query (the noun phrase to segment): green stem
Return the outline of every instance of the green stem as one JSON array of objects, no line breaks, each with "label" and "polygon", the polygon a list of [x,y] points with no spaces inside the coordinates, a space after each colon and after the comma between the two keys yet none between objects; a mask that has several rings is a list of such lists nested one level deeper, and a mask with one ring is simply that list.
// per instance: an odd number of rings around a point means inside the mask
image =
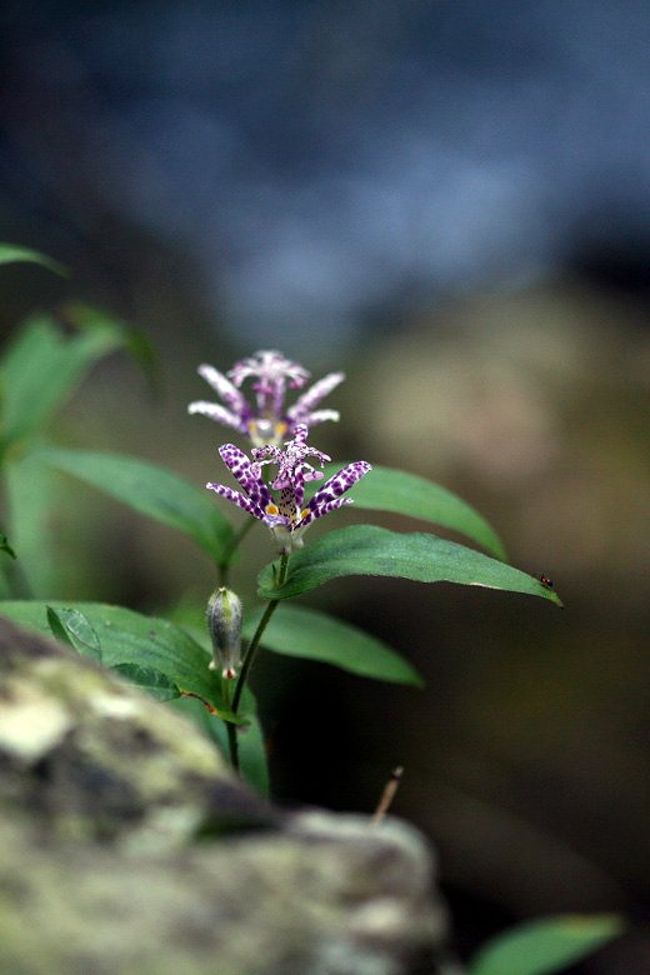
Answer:
[{"label": "green stem", "polygon": [[[265,629],[273,614],[280,600],[272,599],[268,603],[247,649],[242,662],[242,667],[236,684],[231,707],[232,712],[237,715],[243,692]],[[228,722],[228,735],[231,764],[235,770],[239,771],[239,763],[237,733],[236,726]],[[282,586],[286,578],[289,556],[283,552],[281,557],[277,583],[278,587]]]},{"label": "green stem", "polygon": [[257,520],[249,517],[234,535],[230,543],[225,550],[218,565],[220,582],[220,585],[225,586],[227,585],[230,566],[233,557],[237,549]]},{"label": "green stem", "polygon": [[[238,770],[238,751],[237,726],[229,720],[226,724],[229,753],[231,758],[231,763],[234,769]],[[231,681],[223,681],[225,706],[230,711],[232,706],[230,693]]]}]

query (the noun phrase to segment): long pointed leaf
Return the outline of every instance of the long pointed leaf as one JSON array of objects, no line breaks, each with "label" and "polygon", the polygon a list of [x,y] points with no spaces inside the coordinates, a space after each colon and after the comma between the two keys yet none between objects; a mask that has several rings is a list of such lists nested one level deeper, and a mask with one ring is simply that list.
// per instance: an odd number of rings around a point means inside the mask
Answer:
[{"label": "long pointed leaf", "polygon": [[[373,465],[373,469],[348,492],[348,496],[353,499],[357,508],[395,513],[431,522],[459,533],[475,542],[495,558],[505,561],[506,555],[504,546],[496,533],[486,520],[467,503],[443,487],[418,476],[389,468]],[[325,472],[326,477],[339,469],[341,465],[328,465]]]},{"label": "long pointed leaf", "polygon": [[35,452],[32,456],[51,466],[74,476],[159,522],[178,529],[191,537],[218,563],[232,543],[233,531],[230,524],[205,492],[165,469],[129,456],[69,449],[46,448]]},{"label": "long pointed leaf", "polygon": [[8,509],[11,520],[11,541],[19,559],[12,574],[15,589],[10,590],[14,596],[38,597],[62,591],[73,581],[76,567],[71,559],[61,559],[54,541],[55,528],[53,512],[66,505],[66,496],[62,493],[65,486],[53,470],[44,468],[28,454],[13,459],[5,468]]},{"label": "long pointed leaf", "polygon": [[559,598],[553,590],[547,588],[537,579],[513,567],[458,544],[426,533],[400,534],[375,526],[357,525],[333,531],[291,556],[286,581],[281,588],[274,585],[272,564],[264,568],[258,579],[258,594],[264,598],[285,599],[313,589],[335,578],[354,575],[367,575],[399,577],[421,582],[450,582],[467,585],[475,585],[539,596],[561,605]]},{"label": "long pointed leaf", "polygon": [[157,393],[160,382],[158,356],[156,350],[146,334],[115,315],[104,310],[81,302],[71,302],[64,305],[63,312],[66,319],[81,331],[113,330],[119,332],[122,337],[124,350],[141,369],[150,386],[152,392]]},{"label": "long pointed leaf", "polygon": [[54,411],[82,379],[86,371],[100,358],[124,344],[125,336],[119,328],[106,325],[90,328],[79,334],[66,338],[48,316],[31,319],[9,348],[0,364],[0,380],[2,387],[2,439],[8,443],[35,433],[45,425]]},{"label": "long pointed leaf", "polygon": [[[312,609],[291,605],[282,605],[277,610],[265,629],[261,642],[264,647],[278,654],[314,660],[334,665],[355,674],[389,682],[422,686],[423,682],[412,666],[382,641],[349,624]],[[243,628],[243,634],[248,640],[252,637],[262,613],[258,611],[247,618]]]},{"label": "long pointed leaf", "polygon": [[0,265],[12,263],[35,263],[44,267],[62,276],[67,276],[68,273],[65,267],[54,260],[31,249],[17,245],[5,243],[0,243]]},{"label": "long pointed leaf", "polygon": [[549,975],[573,965],[623,932],[624,925],[621,918],[614,915],[563,915],[526,922],[501,934],[482,948],[471,962],[469,970],[470,975]]}]

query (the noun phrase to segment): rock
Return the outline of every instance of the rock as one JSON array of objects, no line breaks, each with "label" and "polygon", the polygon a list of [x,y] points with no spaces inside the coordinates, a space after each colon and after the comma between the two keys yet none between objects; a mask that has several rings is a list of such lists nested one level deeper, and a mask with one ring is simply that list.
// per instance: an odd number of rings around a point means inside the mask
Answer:
[{"label": "rock", "polygon": [[444,961],[445,913],[433,891],[431,854],[417,832],[392,818],[375,827],[366,816],[339,816],[320,811],[286,814],[255,796],[236,779],[215,747],[187,720],[70,650],[0,622],[0,975],[351,975],[415,975],[452,973]]}]

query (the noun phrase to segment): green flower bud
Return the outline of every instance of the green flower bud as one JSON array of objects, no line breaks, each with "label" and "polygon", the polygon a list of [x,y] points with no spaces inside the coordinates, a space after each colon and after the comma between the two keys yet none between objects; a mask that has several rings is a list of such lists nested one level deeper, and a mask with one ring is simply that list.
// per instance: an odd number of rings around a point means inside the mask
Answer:
[{"label": "green flower bud", "polygon": [[236,677],[241,663],[241,640],[242,606],[240,599],[235,593],[224,587],[220,587],[211,595],[206,612],[206,621],[213,648],[213,660],[208,667],[213,670],[220,670],[225,679],[231,680]]}]

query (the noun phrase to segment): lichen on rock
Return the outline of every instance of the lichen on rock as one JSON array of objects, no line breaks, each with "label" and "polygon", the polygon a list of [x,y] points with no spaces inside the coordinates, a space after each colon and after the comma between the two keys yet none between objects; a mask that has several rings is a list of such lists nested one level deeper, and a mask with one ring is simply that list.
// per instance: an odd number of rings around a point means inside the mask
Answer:
[{"label": "lichen on rock", "polygon": [[255,796],[236,779],[215,747],[189,721],[75,653],[0,620],[0,975],[251,975],[416,975],[450,972],[444,965],[445,914],[433,891],[431,854],[416,831],[393,819],[374,827],[366,816],[336,816],[319,810],[288,815]]}]

